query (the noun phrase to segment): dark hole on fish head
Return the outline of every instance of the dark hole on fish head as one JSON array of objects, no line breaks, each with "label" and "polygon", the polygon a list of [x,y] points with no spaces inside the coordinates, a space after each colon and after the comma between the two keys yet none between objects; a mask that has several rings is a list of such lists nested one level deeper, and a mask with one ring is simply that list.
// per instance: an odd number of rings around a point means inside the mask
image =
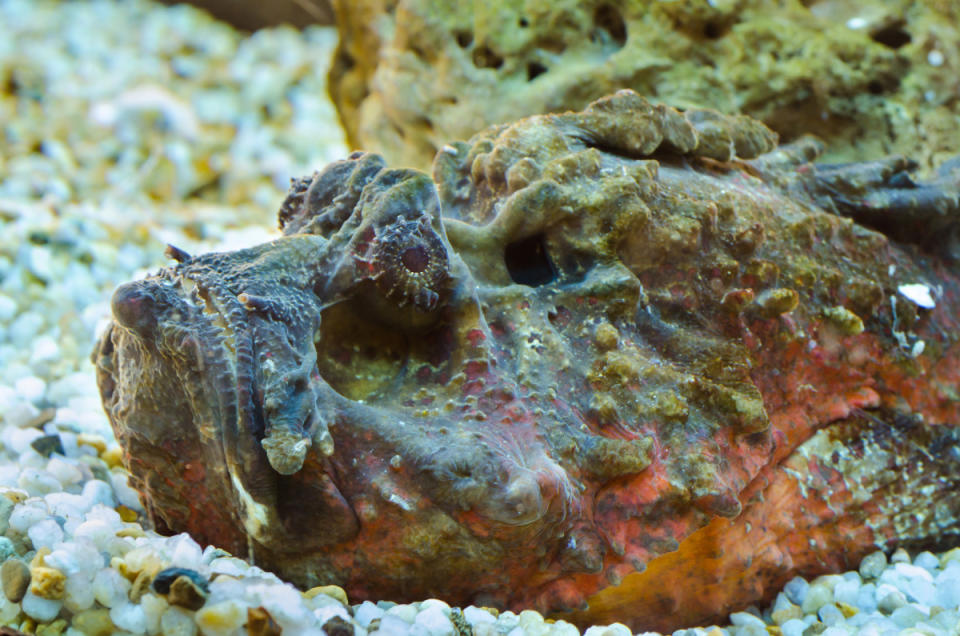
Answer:
[{"label": "dark hole on fish head", "polygon": [[547,251],[543,233],[539,233],[532,236],[509,243],[505,249],[504,256],[507,269],[512,281],[516,283],[533,287],[541,286],[552,282],[556,277],[557,273]]}]

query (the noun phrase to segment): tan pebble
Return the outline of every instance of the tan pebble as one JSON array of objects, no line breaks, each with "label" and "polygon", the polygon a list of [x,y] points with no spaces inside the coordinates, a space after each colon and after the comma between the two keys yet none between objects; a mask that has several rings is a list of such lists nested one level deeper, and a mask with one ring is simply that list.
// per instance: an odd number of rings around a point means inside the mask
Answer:
[{"label": "tan pebble", "polygon": [[116,532],[116,536],[122,538],[138,538],[147,536],[144,530],[139,526],[128,526]]},{"label": "tan pebble", "polygon": [[16,504],[24,501],[28,498],[28,494],[24,490],[7,488],[2,491],[3,496],[4,496],[12,502]]},{"label": "tan pebble", "polygon": [[802,609],[798,606],[791,603],[789,606],[772,612],[771,614],[771,618],[777,625],[781,625],[791,619],[802,619],[803,615]]},{"label": "tan pebble", "polygon": [[480,607],[479,609],[483,610],[489,613],[495,617],[495,618],[499,617],[500,610],[496,608],[490,607]]},{"label": "tan pebble", "polygon": [[766,628],[767,632],[773,636],[779,636],[783,633],[779,626],[771,625],[767,625]]},{"label": "tan pebble", "polygon": [[78,631],[86,636],[107,636],[113,632],[114,628],[113,624],[110,618],[108,609],[88,609],[77,614],[73,617],[71,626]]},{"label": "tan pebble", "polygon": [[196,623],[204,633],[227,634],[242,627],[247,618],[246,607],[236,600],[228,600],[215,604],[206,606],[196,612],[195,619]]},{"label": "tan pebble", "polygon": [[845,618],[850,618],[858,613],[858,608],[842,602],[837,602],[836,605],[841,611]]},{"label": "tan pebble", "polygon": [[58,619],[52,622],[53,623],[37,625],[36,636],[59,636],[67,629],[68,625],[67,621],[64,619]]},{"label": "tan pebble", "polygon": [[122,521],[129,523],[135,522],[138,516],[136,512],[132,509],[123,505],[118,505],[116,509],[121,518]]},{"label": "tan pebble", "polygon": [[31,569],[35,567],[39,567],[46,566],[45,559],[47,555],[51,554],[51,549],[48,547],[42,547],[36,551],[30,562]]},{"label": "tan pebble", "polygon": [[276,622],[264,607],[247,608],[247,632],[248,636],[281,636],[282,632],[282,628]]},{"label": "tan pebble", "polygon": [[187,576],[177,576],[171,585],[167,599],[170,604],[175,605],[196,611],[200,609],[206,602],[207,594],[202,590]]},{"label": "tan pebble", "polygon": [[98,456],[102,454],[107,450],[107,444],[103,437],[94,434],[86,433],[80,433],[77,437],[77,441],[78,445],[85,445],[93,447],[97,452]]},{"label": "tan pebble", "polygon": [[147,572],[151,577],[154,576],[163,569],[164,565],[152,550],[145,548],[134,548],[128,552],[122,557],[111,557],[110,566],[118,571],[131,582],[134,582],[141,572]]},{"label": "tan pebble", "polygon": [[304,598],[309,599],[314,597],[320,594],[324,594],[337,600],[345,606],[350,605],[345,591],[341,587],[334,585],[326,585],[322,586],[314,587],[302,593]]},{"label": "tan pebble", "polygon": [[23,598],[30,584],[30,568],[21,560],[15,558],[11,558],[6,560],[0,568],[0,581],[2,584],[4,594],[10,602],[19,603]]},{"label": "tan pebble", "polygon": [[960,547],[949,550],[940,557],[940,568],[946,568],[947,564],[951,562],[956,561],[960,562]]},{"label": "tan pebble", "polygon": [[146,571],[141,571],[137,576],[133,584],[129,593],[129,599],[134,603],[139,603],[143,595],[149,590],[150,584],[153,578],[152,574]]},{"label": "tan pebble", "polygon": [[34,634],[36,630],[37,625],[36,621],[30,618],[26,618],[19,626],[19,630],[25,634]]},{"label": "tan pebble", "polygon": [[122,466],[122,462],[123,450],[118,446],[114,446],[100,454],[100,458],[106,463],[109,468],[120,467]]},{"label": "tan pebble", "polygon": [[66,577],[64,573],[57,569],[43,566],[31,567],[30,575],[31,577],[30,588],[30,592],[36,596],[51,600],[62,600],[65,595],[65,589]]},{"label": "tan pebble", "polygon": [[828,585],[821,583],[812,583],[808,589],[802,605],[801,606],[805,614],[807,613],[812,614],[818,612],[820,608],[832,601],[832,590]]},{"label": "tan pebble", "polygon": [[811,581],[811,585],[822,585],[827,587],[830,590],[831,594],[838,583],[843,582],[844,578],[842,575],[834,574],[825,574],[818,577]]}]

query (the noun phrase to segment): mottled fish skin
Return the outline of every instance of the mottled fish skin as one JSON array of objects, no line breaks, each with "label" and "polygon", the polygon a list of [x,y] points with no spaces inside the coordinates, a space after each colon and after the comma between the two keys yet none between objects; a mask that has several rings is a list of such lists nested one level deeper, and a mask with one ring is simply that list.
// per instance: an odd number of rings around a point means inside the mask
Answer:
[{"label": "mottled fish skin", "polygon": [[183,531],[252,559],[301,586],[336,583],[354,600],[442,598],[452,603],[549,610],[581,623],[622,621],[633,628],[665,631],[709,621],[768,598],[790,578],[846,568],[877,547],[938,545],[960,535],[960,456],[956,450],[960,417],[960,283],[949,253],[917,234],[884,234],[868,227],[889,216],[953,214],[958,172],[948,165],[931,183],[913,182],[908,161],[896,158],[842,166],[817,165],[821,143],[809,138],[778,148],[775,135],[758,122],[702,109],[680,112],[623,90],[579,112],[529,117],[440,148],[431,174],[387,167],[380,156],[359,152],[293,184],[278,216],[284,237],[244,251],[194,256],[171,247],[176,265],[116,290],[113,320],[94,353],[103,402],[153,523],[162,531]]}]

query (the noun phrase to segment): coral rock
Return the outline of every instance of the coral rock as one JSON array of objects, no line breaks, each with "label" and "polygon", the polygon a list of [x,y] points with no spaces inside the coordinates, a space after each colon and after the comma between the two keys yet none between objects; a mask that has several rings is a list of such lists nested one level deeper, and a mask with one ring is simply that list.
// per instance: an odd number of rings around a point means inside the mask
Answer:
[{"label": "coral rock", "polygon": [[[388,169],[380,157],[360,152],[294,184],[279,213],[283,237],[248,250],[192,256],[172,248],[178,264],[118,289],[112,301],[114,316],[94,355],[102,398],[150,517],[161,531],[182,531],[242,554],[304,587],[339,584],[353,600],[441,598],[451,603],[575,612],[566,618],[668,630],[703,622],[768,597],[792,577],[848,568],[879,547],[934,545],[960,534],[960,398],[960,285],[950,251],[897,242],[843,215],[834,197],[853,181],[887,189],[888,211],[930,212],[904,204],[920,189],[934,207],[956,214],[958,182],[909,183],[871,164],[817,168],[812,139],[777,149],[773,134],[752,120],[655,106],[625,90],[576,113],[532,117],[441,148],[430,176],[410,169]],[[917,306],[897,288],[926,284],[934,306]],[[720,134],[729,136],[738,157],[720,151]]]}]

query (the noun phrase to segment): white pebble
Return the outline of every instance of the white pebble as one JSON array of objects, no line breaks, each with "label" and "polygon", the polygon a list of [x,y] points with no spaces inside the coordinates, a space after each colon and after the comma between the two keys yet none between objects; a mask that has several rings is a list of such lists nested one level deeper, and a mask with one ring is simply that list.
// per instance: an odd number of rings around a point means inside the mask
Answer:
[{"label": "white pebble", "polygon": [[117,627],[135,634],[144,634],[146,631],[146,619],[143,608],[139,605],[134,604],[129,602],[125,602],[112,607],[110,611],[110,618]]},{"label": "white pebble", "polygon": [[417,609],[412,605],[395,605],[385,612],[387,616],[395,616],[401,619],[407,623],[411,623],[415,620],[417,613]]},{"label": "white pebble", "polygon": [[24,535],[32,525],[41,521],[47,518],[47,513],[42,503],[38,501],[20,503],[16,505],[9,519],[9,527],[13,530]]},{"label": "white pebble", "polygon": [[945,608],[954,608],[960,606],[960,576],[947,576],[943,575],[937,577],[937,592],[935,604]]},{"label": "white pebble", "polygon": [[51,281],[54,277],[52,265],[51,251],[45,246],[36,245],[29,247],[26,253],[26,265],[32,274],[46,282]]},{"label": "white pebble", "polygon": [[62,602],[58,600],[52,600],[38,597],[28,591],[21,602],[21,606],[24,613],[38,622],[48,622],[57,616],[62,606]]},{"label": "white pebble", "polygon": [[876,592],[876,585],[873,583],[869,583],[862,586],[858,592],[856,606],[863,612],[872,612],[876,611],[877,607],[875,592]]},{"label": "white pebble", "polygon": [[178,607],[173,606],[168,608],[161,617],[160,622],[160,627],[162,636],[194,636],[197,632],[197,625],[194,620],[192,614]]},{"label": "white pebble", "polygon": [[127,474],[119,471],[111,472],[111,482],[114,493],[119,503],[137,512],[144,512],[144,508],[140,502],[138,493],[133,488],[129,486]]},{"label": "white pebble", "polygon": [[933,577],[929,571],[919,566],[908,563],[898,563],[894,565],[894,571],[901,576],[911,578],[917,578],[929,582],[933,582]]},{"label": "white pebble", "polygon": [[807,592],[809,588],[809,583],[801,577],[795,577],[786,584],[783,591],[784,593],[791,602],[797,605],[801,605],[806,597]]},{"label": "white pebble", "polygon": [[[2,413],[4,421],[9,427],[17,427],[10,430],[20,429],[31,425],[40,413],[39,409],[27,399],[18,399]],[[23,452],[29,447],[29,443],[38,437],[43,436],[41,431],[31,428],[22,432],[30,434],[13,438],[12,444],[5,441],[5,445],[18,454]]]},{"label": "white pebble", "polygon": [[197,568],[201,562],[202,556],[202,550],[195,540],[186,533],[182,533],[169,538],[166,542],[165,548],[170,556],[171,565],[175,567],[192,568]]},{"label": "white pebble", "polygon": [[608,626],[594,626],[590,627],[584,632],[583,636],[631,636],[631,631],[624,625],[620,623],[615,623]]},{"label": "white pebble", "polygon": [[41,497],[52,492],[61,492],[63,487],[57,479],[49,473],[32,468],[25,468],[20,474],[20,479],[17,480],[17,484],[26,491],[31,497]]},{"label": "white pebble", "polygon": [[40,378],[35,376],[26,376],[15,381],[14,388],[21,397],[32,402],[37,402],[43,398],[46,390],[46,382]]},{"label": "white pebble", "polygon": [[846,579],[836,585],[833,592],[835,602],[840,602],[855,606],[861,586],[859,582],[852,580]]},{"label": "white pebble", "polygon": [[780,626],[781,634],[784,636],[803,636],[804,631],[806,628],[806,624],[802,619],[793,618],[785,622]]},{"label": "white pebble", "polygon": [[161,626],[161,618],[163,614],[169,606],[165,598],[152,593],[147,593],[142,596],[139,603],[143,610],[146,623],[146,629],[148,633],[153,634],[160,632]]},{"label": "white pebble", "polygon": [[104,481],[96,479],[92,479],[84,483],[81,494],[89,503],[88,510],[98,504],[112,509],[116,504],[116,499],[114,495],[112,487]]},{"label": "white pebble", "polygon": [[96,600],[104,606],[108,608],[116,607],[128,602],[128,596],[131,585],[129,581],[116,570],[109,568],[103,568],[95,576],[93,582],[93,591]]},{"label": "white pebble", "polygon": [[47,464],[46,471],[52,476],[60,482],[62,487],[66,488],[78,484],[82,479],[83,475],[78,467],[72,462],[68,461],[61,457],[53,456]]},{"label": "white pebble", "polygon": [[[34,311],[28,311],[20,314],[16,317],[10,327],[9,334],[10,340],[15,343],[30,342],[44,326],[44,319],[42,314]],[[9,379],[15,380],[23,375],[18,373]]]},{"label": "white pebble", "polygon": [[921,611],[915,606],[907,605],[898,608],[891,613],[890,618],[895,624],[902,628],[907,628],[915,626],[919,622],[925,620],[929,614]]},{"label": "white pebble", "polygon": [[432,607],[438,607],[443,612],[445,616],[449,617],[451,613],[451,609],[448,603],[439,599],[433,598],[429,598],[419,603],[419,609],[421,612]]},{"label": "white pebble", "polygon": [[754,625],[765,629],[765,624],[762,619],[749,612],[737,612],[730,615],[730,621],[735,626],[741,626]]},{"label": "white pebble", "polygon": [[0,322],[7,323],[13,318],[17,310],[17,304],[13,299],[6,295],[0,293]]},{"label": "white pebble", "polygon": [[417,615],[413,623],[420,626],[425,629],[430,636],[451,636],[454,632],[454,625],[439,606],[434,605],[421,610]]},{"label": "white pebble", "polygon": [[837,625],[845,621],[845,617],[838,607],[832,603],[828,603],[820,608],[818,612],[818,616],[823,624],[829,626]]},{"label": "white pebble", "polygon": [[482,623],[496,623],[496,618],[490,612],[473,606],[469,606],[463,609],[463,616],[469,624],[475,626]]},{"label": "white pebble", "polygon": [[30,364],[36,364],[54,361],[60,357],[59,345],[51,336],[42,336],[33,341],[30,359]]},{"label": "white pebble", "polygon": [[928,571],[932,572],[940,568],[939,560],[935,555],[928,551],[925,551],[918,554],[914,559],[914,565],[921,567]]},{"label": "white pebble", "polygon": [[877,587],[875,594],[878,609],[884,613],[889,614],[900,607],[906,605],[906,598],[902,591],[891,585],[884,583]]},{"label": "white pebble", "polygon": [[95,601],[94,591],[90,576],[83,576],[79,575],[68,575],[65,586],[65,593],[64,606],[69,610],[76,613],[91,608]]},{"label": "white pebble", "polygon": [[943,53],[938,50],[934,49],[927,53],[927,60],[930,65],[936,67],[942,66],[945,60]]},{"label": "white pebble", "polygon": [[250,567],[249,564],[238,558],[230,556],[231,557],[220,557],[212,560],[209,566],[212,574],[224,574],[235,577],[240,577],[244,575]]},{"label": "white pebble", "polygon": [[34,549],[48,548],[52,549],[54,545],[63,541],[64,535],[63,530],[57,522],[49,518],[38,522],[30,527],[28,531],[28,535],[33,545]]},{"label": "white pebble", "polygon": [[49,384],[46,395],[51,402],[58,404],[66,403],[70,398],[81,397],[87,395],[95,394],[97,390],[94,378],[91,374],[79,372],[75,372],[54,381]]},{"label": "white pebble", "polygon": [[81,523],[74,531],[73,536],[75,540],[85,539],[90,541],[99,549],[104,549],[108,540],[114,537],[117,530],[116,527],[101,520],[93,519]]},{"label": "white pebble", "polygon": [[8,625],[15,624],[14,622],[20,613],[21,607],[19,603],[14,603],[8,600],[4,594],[0,594],[0,625]]},{"label": "white pebble", "polygon": [[380,620],[379,632],[381,632],[385,635],[389,634],[391,635],[395,634],[400,635],[409,633],[411,623],[394,614],[387,613],[382,616]]},{"label": "white pebble", "polygon": [[369,601],[365,601],[362,603],[353,607],[354,619],[363,627],[367,629],[372,620],[379,618],[384,615],[384,610],[379,607],[375,604]]}]

